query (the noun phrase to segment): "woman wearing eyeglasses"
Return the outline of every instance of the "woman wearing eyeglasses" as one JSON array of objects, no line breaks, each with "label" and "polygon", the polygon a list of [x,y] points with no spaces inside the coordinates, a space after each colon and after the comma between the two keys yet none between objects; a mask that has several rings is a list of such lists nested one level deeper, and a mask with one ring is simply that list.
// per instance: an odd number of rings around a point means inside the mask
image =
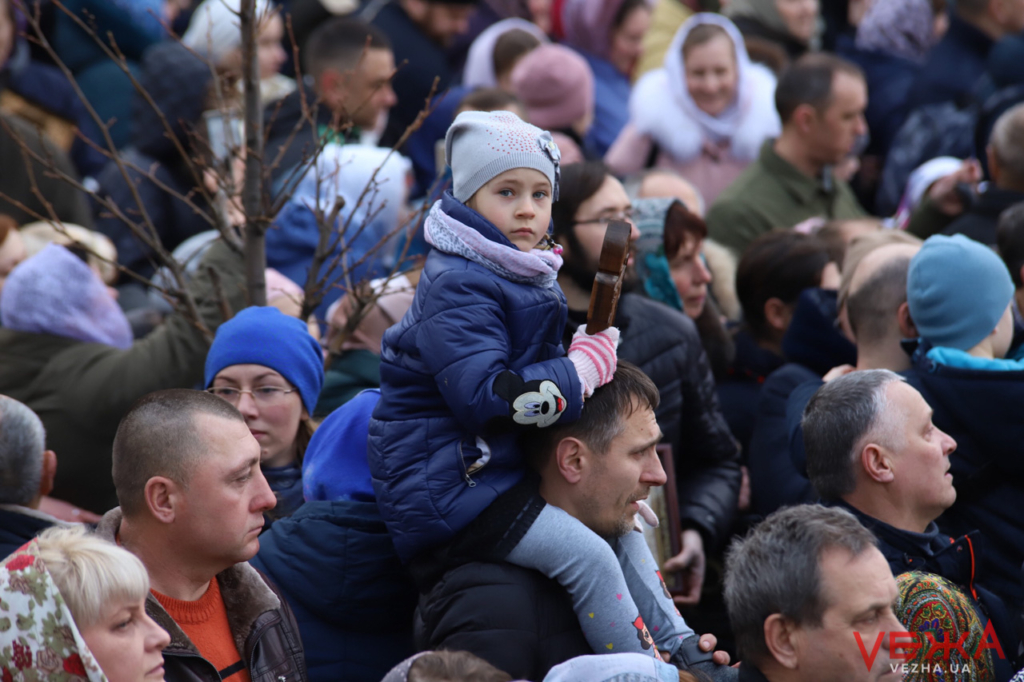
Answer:
[{"label": "woman wearing eyeglasses", "polygon": [[319,344],[310,336],[306,324],[271,307],[249,307],[219,328],[206,360],[204,381],[207,391],[226,400],[238,408],[261,447],[261,468],[279,502],[269,515],[273,518],[289,517],[303,502],[301,464],[303,455],[316,426],[311,417],[323,383],[323,358]]}]

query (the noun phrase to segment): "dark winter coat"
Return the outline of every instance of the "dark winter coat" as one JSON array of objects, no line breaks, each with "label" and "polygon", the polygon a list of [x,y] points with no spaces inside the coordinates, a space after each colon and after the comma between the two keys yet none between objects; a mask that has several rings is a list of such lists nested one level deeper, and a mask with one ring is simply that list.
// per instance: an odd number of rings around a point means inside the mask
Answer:
[{"label": "dark winter coat", "polygon": [[1022,600],[1021,569],[1024,557],[1024,460],[1021,456],[1021,445],[1024,441],[1024,421],[1020,416],[1020,407],[1024,402],[1024,371],[994,371],[963,369],[941,365],[926,357],[927,347],[923,344],[914,352],[912,368],[905,373],[908,383],[918,390],[934,411],[933,423],[956,440],[957,448],[950,459],[958,500],[937,522],[944,532],[955,537],[977,530],[982,534],[974,553],[985,561],[987,587],[1005,599],[1011,613],[1019,613]]},{"label": "dark winter coat", "polygon": [[996,232],[999,217],[1003,211],[1016,204],[1024,201],[1024,193],[1011,190],[1001,189],[993,185],[988,188],[985,192],[979,195],[973,205],[963,214],[951,223],[942,233],[946,235],[962,234],[974,240],[995,248],[997,243]]},{"label": "dark winter coat", "polygon": [[421,555],[412,563],[411,568],[421,594],[415,625],[417,649],[444,649],[469,651],[518,679],[541,681],[551,667],[576,656],[594,653],[587,642],[575,613],[569,593],[560,584],[537,571],[516,566],[502,560],[516,540],[507,538],[508,533],[521,535],[530,524],[521,522],[521,517],[535,517],[545,504],[539,493],[539,477],[532,473],[492,505],[450,543]]},{"label": "dark winter coat", "polygon": [[391,146],[398,140],[425,105],[435,78],[439,78],[436,93],[440,94],[451,86],[455,76],[444,48],[433,41],[418,28],[399,3],[387,3],[371,22],[385,33],[391,42],[396,64],[402,65],[391,81],[398,102],[389,112],[388,123],[380,142],[384,145]]},{"label": "dark winter coat", "polygon": [[743,328],[738,328],[732,336],[735,347],[735,356],[726,371],[725,376],[717,385],[717,394],[722,412],[733,435],[740,442],[743,462],[748,461],[755,424],[758,397],[767,378],[770,374],[784,364],[784,359],[770,350],[760,347],[749,332]]},{"label": "dark winter coat", "polygon": [[[27,404],[41,419],[47,431],[47,447],[58,453],[60,460],[55,482],[54,495],[91,511],[102,512],[118,504],[111,476],[111,446],[120,420],[136,400],[155,390],[193,387],[202,381],[204,360],[210,343],[182,314],[175,314],[128,350],[51,335],[0,329],[0,392]],[[232,310],[243,309],[245,295],[241,257],[221,242],[212,245],[202,262],[219,272],[224,293]],[[223,320],[219,303],[204,267],[189,285],[205,325],[213,332]]]},{"label": "dark winter coat", "polygon": [[791,395],[796,388],[809,381],[820,381],[820,376],[802,365],[790,362],[772,373],[765,382],[757,401],[756,421],[747,462],[750,471],[752,507],[756,513],[765,516],[783,506],[812,502],[817,496],[805,472],[798,469],[791,455],[789,424],[789,407]]},{"label": "dark winter coat", "polygon": [[[790,362],[773,372],[766,380],[759,396],[748,462],[751,476],[753,508],[760,514],[767,514],[782,506],[809,501],[814,498],[814,492],[805,471],[797,467],[792,456],[793,442],[790,421],[799,417],[805,404],[792,404],[791,397],[802,384],[816,380],[837,365],[856,363],[856,350],[852,343],[836,329],[836,291],[814,288],[802,292],[796,306],[792,320],[782,342],[783,352]],[[805,395],[808,401],[812,392]]]},{"label": "dark winter coat", "polygon": [[[735,514],[741,477],[738,448],[720,411],[713,377],[694,322],[683,313],[632,292],[621,297],[615,322],[621,333],[618,358],[635,364],[654,381],[661,395],[656,416],[666,442],[672,445],[680,504],[680,518],[683,526],[699,529],[709,550],[726,539]],[[565,345],[586,314],[575,312],[565,332]]]},{"label": "dark winter coat", "polygon": [[838,54],[860,66],[865,75],[869,95],[865,115],[871,138],[867,153],[885,158],[892,143],[909,112],[917,103],[908,98],[908,93],[921,69],[921,65],[913,61],[889,54],[858,49],[851,36],[841,36],[836,50]]},{"label": "dark winter coat", "polygon": [[13,505],[0,505],[0,561],[34,538],[41,532],[57,523],[57,519],[32,509]]},{"label": "dark winter coat", "polygon": [[[559,413],[556,424],[578,420],[582,407],[582,389],[577,372],[561,346],[567,311],[565,297],[556,282],[550,288],[512,282],[469,260],[435,250],[429,254],[410,311],[383,336],[381,364],[381,397],[370,424],[369,461],[377,498],[400,557],[406,562],[424,549],[447,542],[499,496],[522,478],[525,465],[516,443],[518,430],[536,423],[541,415],[529,416],[530,406],[540,402],[543,412]],[[498,229],[446,192],[441,204],[446,214],[494,242],[515,248]]]},{"label": "dark winter coat", "polygon": [[950,13],[950,24],[948,30],[940,42],[932,48],[907,97],[914,107],[920,107],[927,104],[957,101],[966,98],[985,72],[989,53],[995,43],[989,36],[965,21],[955,11]]},{"label": "dark winter coat", "polygon": [[378,682],[392,666],[415,652],[412,637],[413,615],[417,597],[415,586],[398,558],[375,502],[343,500],[307,502],[295,515],[278,521],[260,537],[260,551],[250,564],[267,574],[284,595],[294,614],[303,639],[310,682]]},{"label": "dark winter coat", "polygon": [[[190,196],[192,203],[209,213],[209,209],[196,188],[197,182],[173,142],[168,137],[163,123],[151,106],[140,98],[134,106],[132,147],[123,154],[124,162],[138,169],[127,171],[164,247],[169,251],[191,236],[212,229],[213,225],[186,202],[173,195]],[[179,43],[172,41],[155,46],[147,52],[139,79],[187,151],[191,148],[188,142],[195,126],[200,126],[211,75],[209,66]],[[146,277],[154,273],[150,260],[154,251],[143,243],[123,220],[97,204],[96,229],[111,238],[117,248],[119,263]],[[107,197],[122,210],[130,221],[142,224],[140,209],[133,192],[117,164],[110,160],[97,179],[100,185],[99,194]],[[145,177],[151,170],[158,183]]]},{"label": "dark winter coat", "polygon": [[[248,669],[252,682],[306,682],[308,678],[299,628],[289,606],[273,583],[246,562],[241,562],[216,575],[224,604],[230,629],[237,649]],[[216,667],[202,656],[196,647],[153,595],[149,594],[146,599],[146,613],[170,635],[170,643],[163,651],[166,682],[218,682],[222,679]],[[104,515],[96,531],[99,536],[114,542],[122,519],[120,508],[116,508]]]}]

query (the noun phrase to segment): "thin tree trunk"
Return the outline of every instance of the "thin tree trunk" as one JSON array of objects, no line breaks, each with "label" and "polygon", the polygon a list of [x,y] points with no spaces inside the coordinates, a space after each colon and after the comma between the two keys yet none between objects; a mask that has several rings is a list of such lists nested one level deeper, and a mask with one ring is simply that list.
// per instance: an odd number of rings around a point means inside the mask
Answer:
[{"label": "thin tree trunk", "polygon": [[240,8],[240,21],[242,36],[242,51],[246,150],[244,179],[242,193],[243,208],[246,218],[244,250],[245,273],[250,305],[266,305],[265,271],[266,265],[265,233],[269,222],[264,214],[262,198],[262,172],[263,138],[262,109],[260,98],[260,83],[257,50],[258,20],[255,0],[242,0]]}]

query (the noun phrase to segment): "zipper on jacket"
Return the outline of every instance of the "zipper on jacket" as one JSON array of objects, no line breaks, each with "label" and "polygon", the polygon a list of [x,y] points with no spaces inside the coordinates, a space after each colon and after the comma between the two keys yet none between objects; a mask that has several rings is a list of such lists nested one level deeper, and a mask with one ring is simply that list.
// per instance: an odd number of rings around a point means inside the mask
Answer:
[{"label": "zipper on jacket", "polygon": [[464,474],[463,477],[467,484],[471,488],[476,487],[476,483],[472,478],[466,467],[463,452],[463,441],[460,439],[458,443],[457,450],[458,458]]}]

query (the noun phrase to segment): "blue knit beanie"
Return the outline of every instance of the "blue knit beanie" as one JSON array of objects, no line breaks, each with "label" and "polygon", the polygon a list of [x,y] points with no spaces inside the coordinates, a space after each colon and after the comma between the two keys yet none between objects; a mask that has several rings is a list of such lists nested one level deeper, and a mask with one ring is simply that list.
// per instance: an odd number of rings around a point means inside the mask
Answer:
[{"label": "blue knit beanie", "polygon": [[959,234],[951,237],[938,235],[930,237],[911,261],[908,274],[907,293],[910,314],[922,338],[934,346],[945,347],[966,351],[974,347],[993,331],[1004,314],[1014,295],[1014,286],[1004,262],[987,246]]},{"label": "blue knit beanie", "polygon": [[221,370],[238,364],[256,364],[275,370],[298,389],[307,413],[312,415],[324,380],[323,357],[318,343],[310,334],[306,324],[296,318],[287,316],[274,307],[248,307],[219,327],[206,359],[204,386],[208,388]]}]

